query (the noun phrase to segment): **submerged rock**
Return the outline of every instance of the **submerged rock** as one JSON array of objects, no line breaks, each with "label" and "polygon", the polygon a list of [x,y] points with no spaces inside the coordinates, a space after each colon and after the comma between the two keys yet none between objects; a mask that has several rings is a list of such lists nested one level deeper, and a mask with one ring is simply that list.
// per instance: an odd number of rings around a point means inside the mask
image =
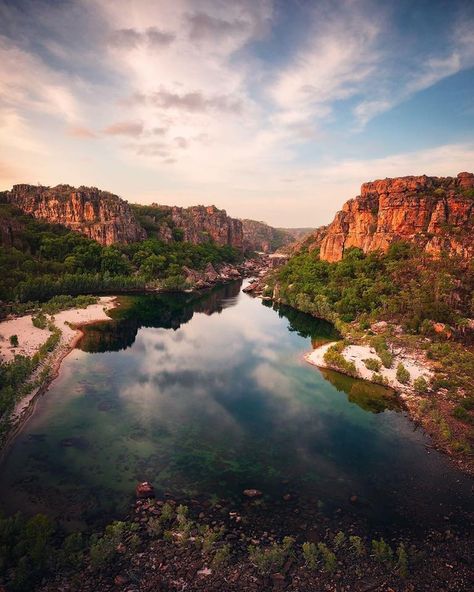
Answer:
[{"label": "submerged rock", "polygon": [[246,489],[243,491],[243,495],[247,497],[252,498],[260,497],[264,494],[259,490],[255,489]]},{"label": "submerged rock", "polygon": [[141,499],[145,498],[154,497],[155,494],[154,489],[151,483],[147,482],[140,482],[136,487],[136,497]]}]

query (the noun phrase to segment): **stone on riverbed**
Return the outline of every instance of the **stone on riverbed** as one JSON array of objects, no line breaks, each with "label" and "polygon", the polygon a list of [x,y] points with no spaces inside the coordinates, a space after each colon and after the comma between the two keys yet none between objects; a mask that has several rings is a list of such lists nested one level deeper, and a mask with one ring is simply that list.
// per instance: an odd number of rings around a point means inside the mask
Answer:
[{"label": "stone on riverbed", "polygon": [[252,498],[260,497],[264,494],[262,492],[256,489],[246,489],[243,491],[243,495],[247,497]]},{"label": "stone on riverbed", "polygon": [[136,487],[136,497],[141,499],[145,498],[154,497],[155,493],[154,494],[154,489],[151,483],[147,482],[141,482],[143,483],[139,483]]}]

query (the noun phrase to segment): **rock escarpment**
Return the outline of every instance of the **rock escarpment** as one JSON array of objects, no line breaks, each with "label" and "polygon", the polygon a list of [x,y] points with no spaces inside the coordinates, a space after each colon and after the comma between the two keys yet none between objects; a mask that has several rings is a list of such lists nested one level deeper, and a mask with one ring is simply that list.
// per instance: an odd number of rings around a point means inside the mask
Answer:
[{"label": "rock escarpment", "polygon": [[285,229],[274,228],[263,222],[247,219],[242,219],[243,231],[243,237],[244,249],[248,251],[255,251],[267,253],[271,253],[282,247],[294,242],[295,238]]},{"label": "rock escarpment", "polygon": [[240,250],[243,248],[243,231],[241,221],[228,216],[225,210],[221,210],[213,206],[193,206],[186,208],[154,204],[148,205],[133,204],[132,208],[137,218],[149,235],[167,243],[177,240],[198,244],[204,244],[211,241],[218,245],[228,245]]},{"label": "rock escarpment", "polygon": [[238,249],[243,249],[243,231],[241,221],[228,216],[225,210],[221,210],[213,206],[203,206],[199,205],[186,208],[174,207],[171,208],[171,218],[174,226],[182,230],[183,234],[183,240],[195,244],[200,244],[208,242],[210,240],[220,246],[228,245]]},{"label": "rock escarpment", "polygon": [[474,255],[474,174],[465,172],[454,177],[445,177],[411,176],[380,180],[362,184],[360,196],[345,203],[342,210],[338,212],[321,243],[321,258],[328,261],[337,261],[343,258],[345,250],[355,246],[366,252],[380,250],[385,252],[393,242],[404,240],[416,243],[428,252],[437,255],[444,251],[467,259]]},{"label": "rock escarpment", "polygon": [[5,192],[5,198],[24,212],[38,219],[44,220],[50,223],[63,225],[88,237],[95,240],[103,245],[110,245],[116,243],[132,243],[146,238],[146,232],[137,222],[128,203],[115,195],[92,187],[82,187],[77,188],[67,185],[59,185],[55,187],[36,186],[21,184],[14,185],[11,191]]}]

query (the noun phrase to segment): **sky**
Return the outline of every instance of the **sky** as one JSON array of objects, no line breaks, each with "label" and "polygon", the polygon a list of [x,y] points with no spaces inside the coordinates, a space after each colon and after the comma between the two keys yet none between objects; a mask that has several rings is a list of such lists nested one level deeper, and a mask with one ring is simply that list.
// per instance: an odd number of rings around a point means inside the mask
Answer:
[{"label": "sky", "polygon": [[474,4],[473,0],[23,0],[0,0],[0,189],[9,189],[14,183],[87,185],[111,191],[132,202],[187,205],[214,204],[233,216],[263,220],[275,226],[315,227],[329,222],[344,202],[359,193],[361,182],[409,174],[450,175],[474,170]]}]

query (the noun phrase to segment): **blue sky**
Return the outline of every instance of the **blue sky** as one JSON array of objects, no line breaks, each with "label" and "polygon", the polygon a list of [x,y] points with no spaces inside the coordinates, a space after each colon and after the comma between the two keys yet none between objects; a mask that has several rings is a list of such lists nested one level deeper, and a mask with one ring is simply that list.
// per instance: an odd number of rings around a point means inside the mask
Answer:
[{"label": "blue sky", "polygon": [[185,205],[214,203],[234,216],[256,218],[279,226],[315,226],[329,222],[342,203],[357,194],[361,183],[372,179],[411,174],[452,175],[474,168],[474,1],[249,0],[56,0],[0,0],[0,189],[19,182],[99,186],[134,201]]}]

